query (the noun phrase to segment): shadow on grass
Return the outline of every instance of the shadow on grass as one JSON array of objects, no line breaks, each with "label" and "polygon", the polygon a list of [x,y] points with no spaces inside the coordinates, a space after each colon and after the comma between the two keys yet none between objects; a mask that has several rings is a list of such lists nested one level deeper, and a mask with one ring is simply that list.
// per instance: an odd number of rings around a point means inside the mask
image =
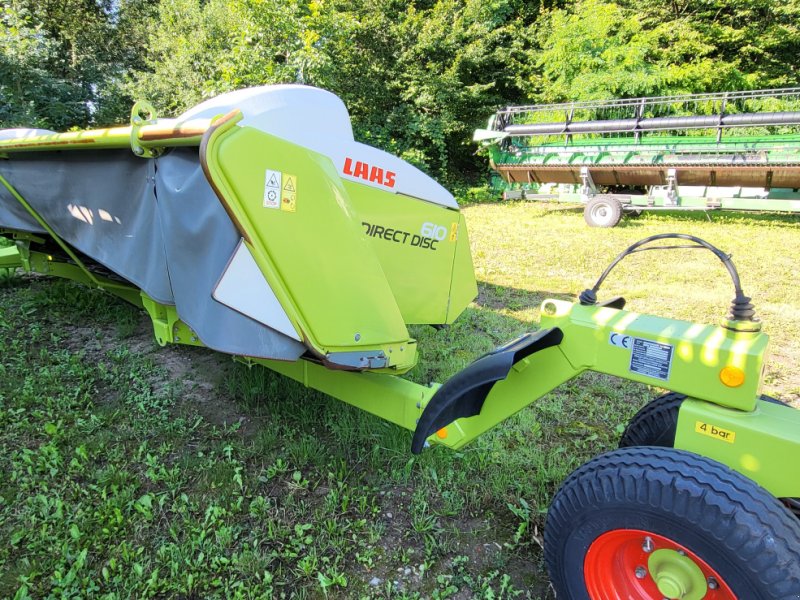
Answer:
[{"label": "shadow on grass", "polygon": [[649,217],[658,216],[670,221],[689,223],[703,222],[748,225],[766,225],[770,227],[780,227],[795,228],[800,226],[800,215],[789,213],[738,211],[718,211],[657,210],[659,211],[644,211],[640,217],[634,217],[629,214],[625,215],[619,225],[623,227],[636,227],[646,223],[648,219],[641,217]]}]

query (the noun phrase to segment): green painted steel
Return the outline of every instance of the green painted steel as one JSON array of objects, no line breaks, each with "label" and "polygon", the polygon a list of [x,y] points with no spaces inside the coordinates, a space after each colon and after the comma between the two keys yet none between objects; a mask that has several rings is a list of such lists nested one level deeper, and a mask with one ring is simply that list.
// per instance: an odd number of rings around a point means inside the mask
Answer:
[{"label": "green painted steel", "polygon": [[[722,326],[707,325],[596,306],[584,306],[556,300],[547,300],[543,305],[541,324],[543,328],[558,326],[564,331],[564,340],[558,347],[575,369],[588,369],[662,387],[725,406],[752,411],[759,390],[761,373],[769,336],[761,332],[734,331]],[[637,340],[642,340],[642,360],[647,362],[650,353],[668,355],[668,364],[664,364],[657,378],[642,372],[656,373],[644,363],[638,368],[633,363]],[[729,366],[741,369],[745,375],[744,383],[735,389],[725,386],[720,379],[720,370]]]},{"label": "green painted steel", "polygon": [[[451,323],[477,295],[477,288],[464,218],[458,211],[351,181],[343,181],[349,200],[359,216],[362,229],[378,259],[405,322],[411,324],[438,324]],[[425,233],[436,233],[429,247],[424,246]]]},{"label": "green painted steel", "polygon": [[[623,211],[664,210],[763,210],[792,213],[800,211],[800,136],[796,109],[797,88],[748,92],[645,98],[504,108],[489,119],[488,128],[476,130],[474,139],[488,155],[491,166],[506,183],[503,197],[585,204],[596,195],[611,194]],[[762,112],[779,110],[783,101],[791,112]],[[589,225],[601,225],[587,215]]]},{"label": "green painted steel", "polygon": [[738,411],[690,398],[683,402],[680,409],[674,447],[693,452],[720,462],[750,478],[777,497],[800,497],[800,466],[794,458],[800,453],[800,411],[791,407],[759,400],[754,411]]},{"label": "green painted steel", "polygon": [[[322,357],[335,352],[373,353],[382,351],[388,360],[386,366],[399,372],[408,370],[416,364],[416,342],[410,338],[401,313],[380,263],[363,233],[361,223],[335,167],[328,157],[252,128],[235,126],[238,118],[232,118],[209,133],[204,144],[204,160],[209,178],[224,201],[258,265],[295,328],[307,344]],[[291,176],[295,190],[290,208],[282,196],[280,209],[264,208],[265,174],[269,171]],[[310,272],[324,275],[309,278]]]},{"label": "green painted steel", "polygon": [[175,306],[158,303],[143,292],[141,292],[139,302],[144,307],[151,319],[157,343],[161,346],[165,346],[169,343],[203,347],[204,345],[195,332],[185,323],[181,321]]},{"label": "green painted steel", "polygon": [[683,553],[670,549],[662,548],[652,553],[648,558],[648,572],[657,586],[660,593],[666,598],[680,598],[684,600],[701,600],[706,597],[708,586],[706,578],[699,566],[691,559]]},{"label": "green painted steel", "polygon": [[22,260],[18,249],[16,245],[5,247],[0,247],[0,269],[15,269],[22,266]]},{"label": "green painted steel", "polygon": [[[133,150],[135,154],[145,157],[152,156],[149,149],[173,147],[198,146],[204,133],[211,126],[211,120],[206,119],[177,125],[170,122],[146,122],[129,126],[51,134],[14,139],[0,140],[0,156],[13,153],[42,152],[65,150],[94,150],[128,148]],[[137,147],[143,150],[137,152]]]},{"label": "green painted steel", "polygon": [[424,406],[435,392],[438,386],[425,386],[388,374],[366,372],[360,373],[330,370],[320,365],[304,360],[293,362],[240,358],[246,364],[261,365],[297,381],[308,387],[318,390],[331,396],[409,430],[413,430]]},{"label": "green painted steel", "polygon": [[471,251],[465,217],[459,214],[456,236],[456,245],[450,290],[450,297],[446,319],[446,323],[450,324],[460,315],[465,307],[476,297],[478,292],[475,277]]},{"label": "green painted steel", "polygon": [[[455,421],[429,440],[453,448],[460,448],[552,390],[588,369],[655,385],[704,399],[705,403],[737,408],[736,414],[750,414],[756,405],[761,369],[768,339],[765,334],[732,331],[721,326],[702,325],[595,306],[584,306],[556,300],[546,300],[543,304],[542,327],[560,327],[565,336],[561,344],[533,354],[517,362],[506,379],[496,383],[487,397],[479,415]],[[379,374],[340,373],[305,361],[294,363],[258,360],[248,362],[261,364],[303,383],[409,429],[415,429],[417,420],[438,386],[423,386],[406,381],[399,385],[395,377]],[[650,368],[656,371],[660,368],[664,379],[635,372],[639,358],[646,362],[647,356],[635,357],[635,339],[648,343],[663,351],[665,346],[671,346],[670,356]],[[720,380],[720,371],[727,366],[735,366],[744,372],[744,384],[735,388],[726,387]]]}]

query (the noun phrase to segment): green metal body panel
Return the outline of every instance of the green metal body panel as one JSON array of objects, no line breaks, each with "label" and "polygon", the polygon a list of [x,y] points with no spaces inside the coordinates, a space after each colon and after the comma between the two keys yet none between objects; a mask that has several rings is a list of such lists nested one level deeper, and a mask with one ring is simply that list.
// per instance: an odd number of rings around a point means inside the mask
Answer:
[{"label": "green metal body panel", "polygon": [[335,371],[306,360],[293,362],[240,358],[243,363],[254,365],[261,365],[297,381],[308,387],[318,390],[331,396],[409,430],[413,430],[424,407],[438,386],[424,386],[393,375],[380,373]]},{"label": "green metal body panel", "polygon": [[[758,394],[764,357],[769,337],[763,333],[736,332],[721,326],[705,325],[608,308],[589,306],[548,299],[543,305],[542,328],[557,326],[564,332],[564,341],[558,346],[575,370],[592,370],[662,387],[725,406],[752,411]],[[633,369],[635,339],[644,340],[671,347],[660,349],[670,355],[664,378],[645,375]],[[720,380],[719,371],[726,366],[734,366],[745,372],[745,383],[735,388],[726,387]],[[646,344],[652,347],[652,352],[657,353],[658,347]],[[641,360],[647,360],[646,351]]]},{"label": "green metal body panel", "polygon": [[22,260],[18,249],[16,245],[12,246],[0,247],[0,268],[5,269],[15,269],[22,266]]},{"label": "green metal body panel", "polygon": [[726,465],[755,481],[777,497],[800,497],[800,463],[795,459],[800,453],[800,411],[788,406],[758,400],[755,410],[747,412],[735,410],[690,398],[683,402],[680,409],[674,446],[710,458]]},{"label": "green metal body panel", "polygon": [[[596,191],[582,190],[581,169],[587,169],[593,179],[612,190],[625,186],[648,190],[645,194],[614,191],[613,196],[621,202],[625,210],[765,210],[791,213],[800,211],[800,193],[795,189],[800,165],[800,134],[740,135],[717,138],[706,135],[671,135],[641,134],[637,141],[631,133],[621,137],[593,134],[570,137],[538,136],[483,139],[482,144],[488,153],[491,165],[507,183],[507,197],[584,204]],[[669,169],[676,171],[678,185],[671,191],[667,185]],[[539,189],[542,185],[561,183],[561,188],[550,192]],[[513,191],[520,184],[534,188],[530,191]]]},{"label": "green metal body panel", "polygon": [[[463,214],[452,209],[345,180],[343,184],[352,205],[359,215],[362,230],[378,259],[405,322],[411,324],[440,324],[452,322],[477,295],[477,289]],[[431,237],[430,232],[442,239]]]},{"label": "green metal body panel", "polygon": [[0,156],[12,153],[53,151],[60,150],[96,150],[120,148],[130,148],[139,156],[153,156],[152,150],[169,147],[198,146],[204,133],[211,126],[211,120],[206,119],[178,124],[167,121],[160,124],[152,113],[149,120],[143,120],[134,116],[130,126],[59,133],[15,139],[0,140]]},{"label": "green metal body panel", "polygon": [[140,292],[140,303],[147,311],[151,319],[157,343],[161,346],[165,346],[169,343],[197,346],[205,346],[192,329],[181,320],[175,306],[158,303],[143,292]]},{"label": "green metal body panel", "polygon": [[[211,133],[205,146],[204,165],[210,180],[225,203],[258,265],[291,321],[306,343],[322,357],[333,352],[358,352],[383,351],[389,360],[387,367],[403,372],[416,364],[416,344],[409,336],[405,323],[375,253],[363,235],[359,218],[331,160],[327,157],[255,129],[235,126],[236,120],[232,119]],[[264,207],[265,181],[268,171],[294,176],[295,197],[293,209],[287,211],[284,197],[279,209]],[[380,311],[365,308],[381,306]]]}]

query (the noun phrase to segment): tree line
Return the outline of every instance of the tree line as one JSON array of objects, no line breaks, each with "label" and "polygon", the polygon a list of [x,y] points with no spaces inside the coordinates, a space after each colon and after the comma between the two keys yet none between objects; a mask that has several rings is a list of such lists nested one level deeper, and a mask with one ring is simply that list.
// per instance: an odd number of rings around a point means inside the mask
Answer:
[{"label": "tree line", "polygon": [[800,0],[378,0],[3,0],[0,24],[3,40],[0,58],[0,127],[32,126],[61,130],[126,123],[133,100],[147,98],[163,116],[172,116],[210,96],[243,87],[276,83],[301,83],[325,88],[339,95],[349,108],[357,138],[408,159],[451,186],[473,181],[486,174],[485,160],[475,156],[471,135],[501,105],[778,87],[797,85],[800,44]]}]

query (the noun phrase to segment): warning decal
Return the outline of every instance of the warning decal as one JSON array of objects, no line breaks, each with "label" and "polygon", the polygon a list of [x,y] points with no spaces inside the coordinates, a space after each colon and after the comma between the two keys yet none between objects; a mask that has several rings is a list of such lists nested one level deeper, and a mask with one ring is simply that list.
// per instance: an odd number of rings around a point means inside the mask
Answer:
[{"label": "warning decal", "polygon": [[451,225],[450,235],[449,237],[449,241],[454,242],[457,240],[458,232],[458,222],[453,222]]},{"label": "warning decal", "polygon": [[281,196],[281,210],[289,212],[296,212],[297,180],[296,176],[284,173],[283,176],[283,184]]},{"label": "warning decal", "polygon": [[279,209],[281,205],[280,198],[281,182],[282,176],[281,172],[267,169],[265,176],[265,182],[263,202],[263,207],[268,208]]},{"label": "warning decal", "polygon": [[629,370],[634,373],[666,381],[669,379],[672,359],[674,351],[674,346],[640,338],[633,338],[632,341],[630,366]]}]

